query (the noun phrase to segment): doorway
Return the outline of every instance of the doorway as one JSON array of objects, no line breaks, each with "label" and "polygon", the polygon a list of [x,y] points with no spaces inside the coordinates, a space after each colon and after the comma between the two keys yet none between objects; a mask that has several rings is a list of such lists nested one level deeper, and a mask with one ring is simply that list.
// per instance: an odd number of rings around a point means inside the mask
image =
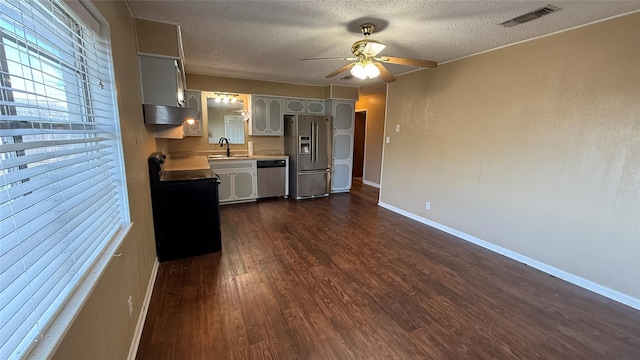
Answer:
[{"label": "doorway", "polygon": [[354,139],[353,175],[351,176],[354,178],[362,178],[364,173],[365,142],[366,132],[366,110],[362,111],[356,111],[355,116]]}]

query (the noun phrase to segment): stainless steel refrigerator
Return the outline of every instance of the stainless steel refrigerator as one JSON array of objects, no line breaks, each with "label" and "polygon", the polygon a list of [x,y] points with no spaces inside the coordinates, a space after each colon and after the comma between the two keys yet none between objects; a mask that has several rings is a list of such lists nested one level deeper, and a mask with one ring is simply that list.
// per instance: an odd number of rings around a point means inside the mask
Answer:
[{"label": "stainless steel refrigerator", "polygon": [[297,199],[310,198],[330,195],[332,152],[332,138],[331,134],[332,124],[332,116],[298,115],[285,115],[285,152],[289,157],[289,173],[290,195]]}]

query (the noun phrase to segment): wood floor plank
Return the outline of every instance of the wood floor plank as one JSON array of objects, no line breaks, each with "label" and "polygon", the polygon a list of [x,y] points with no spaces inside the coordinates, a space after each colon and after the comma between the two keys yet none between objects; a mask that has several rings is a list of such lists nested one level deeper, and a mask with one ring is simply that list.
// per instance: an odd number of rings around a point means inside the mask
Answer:
[{"label": "wood floor plank", "polygon": [[354,180],[352,192],[311,200],[276,199],[221,207],[223,252],[162,263],[159,269],[137,356],[141,360],[185,359],[520,359],[640,359],[640,311],[635,310],[377,206],[377,190]]}]

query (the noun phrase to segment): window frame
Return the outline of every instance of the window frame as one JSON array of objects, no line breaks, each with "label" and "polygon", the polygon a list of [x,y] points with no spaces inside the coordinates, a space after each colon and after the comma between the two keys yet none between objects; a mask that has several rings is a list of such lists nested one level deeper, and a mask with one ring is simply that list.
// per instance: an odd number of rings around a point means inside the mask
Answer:
[{"label": "window frame", "polygon": [[[113,61],[108,23],[91,2],[80,0],[42,0],[54,3],[61,8],[66,15],[76,22],[83,23],[84,27],[93,30],[98,29],[98,38],[104,45],[106,66],[102,69],[106,80],[111,84],[108,95],[112,100],[113,125],[115,137],[114,142],[118,155],[114,158],[119,168],[113,176],[117,176],[119,198],[120,204],[119,208],[121,221],[114,234],[108,239],[103,239],[98,242],[103,244],[97,256],[91,260],[89,266],[80,276],[78,285],[73,287],[70,292],[32,344],[19,358],[48,358],[54,353],[68,331],[109,265],[113,259],[120,256],[116,252],[132,228],[129,206],[122,140],[113,66]],[[103,87],[102,81],[98,84],[90,84],[84,79],[77,79],[82,85],[82,93],[78,98],[83,99],[75,106],[85,106],[84,111],[76,113],[82,118],[82,122],[85,127],[92,122],[92,87]],[[4,39],[11,38],[4,30],[0,28],[0,68],[9,75]],[[10,85],[10,76],[0,76],[2,98],[13,101],[14,95]],[[0,113],[16,114],[16,106],[8,104],[0,106]],[[55,54],[48,53],[40,48],[33,48],[38,54],[55,61]],[[15,142],[22,142],[22,135],[13,136]],[[54,122],[39,122],[44,125],[55,126]],[[16,156],[25,156],[23,149],[23,154],[16,152]],[[14,41],[17,45],[20,41],[14,37]],[[64,61],[56,62],[63,67]],[[64,94],[69,94],[66,88]],[[24,47],[29,47],[25,42]],[[73,49],[75,54],[78,49]]]}]

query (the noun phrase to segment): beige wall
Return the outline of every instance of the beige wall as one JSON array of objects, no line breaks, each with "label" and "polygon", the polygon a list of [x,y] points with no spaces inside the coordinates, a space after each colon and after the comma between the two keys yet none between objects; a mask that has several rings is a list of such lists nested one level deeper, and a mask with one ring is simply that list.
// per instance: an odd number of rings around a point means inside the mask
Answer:
[{"label": "beige wall", "polygon": [[[106,19],[110,26],[119,112],[123,143],[131,219],[133,223],[131,231],[117,251],[121,255],[113,258],[52,359],[69,360],[103,360],[126,359],[129,351],[145,294],[156,257],[154,241],[147,166],[146,159],[151,152],[156,151],[152,132],[143,123],[141,102],[140,78],[134,33],[134,23],[123,1],[96,1],[94,4]],[[128,297],[132,296],[134,308],[133,316],[129,318]]]},{"label": "beige wall", "polygon": [[[640,13],[616,19],[446,64],[434,70],[425,70],[402,76],[388,88],[386,132],[392,140],[384,149],[381,201],[420,216],[516,252],[636,299],[640,299],[640,117]],[[425,211],[425,201],[431,201],[432,211]],[[402,125],[399,133],[393,132],[396,124]]]},{"label": "beige wall", "polygon": [[358,87],[352,87],[336,85],[329,85],[330,91],[328,98],[336,99],[357,100],[359,95],[359,91]]},{"label": "beige wall", "polygon": [[380,182],[383,142],[384,144],[385,109],[386,93],[379,93],[370,95],[361,95],[359,100],[356,103],[356,111],[362,111],[366,110],[367,114],[366,121],[364,172],[363,176],[363,180],[374,184],[379,184]]}]

